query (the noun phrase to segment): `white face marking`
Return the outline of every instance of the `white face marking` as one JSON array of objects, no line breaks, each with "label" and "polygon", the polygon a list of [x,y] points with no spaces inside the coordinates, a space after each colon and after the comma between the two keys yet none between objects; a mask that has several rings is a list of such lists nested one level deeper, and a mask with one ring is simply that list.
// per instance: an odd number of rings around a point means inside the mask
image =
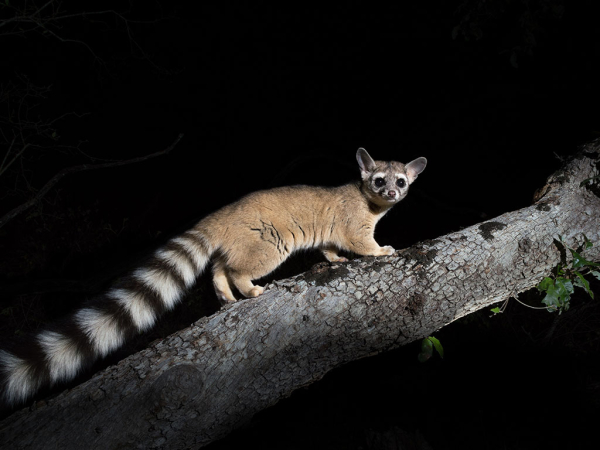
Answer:
[{"label": "white face marking", "polygon": [[182,295],[182,292],[177,284],[169,273],[161,270],[143,268],[135,271],[133,276],[157,293],[163,302],[167,309],[172,309]]},{"label": "white face marking", "polygon": [[0,350],[0,364],[4,369],[8,375],[4,397],[9,404],[15,404],[23,401],[39,388],[40,382],[33,377],[31,371],[31,366],[24,360],[4,350]]},{"label": "white face marking", "polygon": [[117,322],[114,317],[96,309],[86,308],[77,312],[75,319],[82,331],[89,337],[93,344],[96,351],[100,356],[104,356],[122,345],[124,341],[123,331],[119,327]]},{"label": "white face marking", "polygon": [[136,328],[141,332],[146,330],[155,324],[156,314],[152,308],[145,300],[142,294],[135,292],[122,289],[113,289],[106,294],[111,298],[112,298],[128,312]]},{"label": "white face marking", "polygon": [[185,284],[188,288],[195,283],[196,279],[195,269],[192,266],[187,258],[174,250],[160,250],[155,253],[155,256],[174,268],[183,279]]},{"label": "white face marking", "polygon": [[[195,269],[196,271],[195,276],[198,276],[206,266],[209,260],[208,256],[202,247],[193,239],[189,237],[184,236],[180,236],[172,240],[186,248],[193,259],[196,266]],[[193,233],[199,237],[200,237],[199,233]],[[193,231],[189,231],[190,234]]]},{"label": "white face marking", "polygon": [[83,360],[82,354],[78,351],[75,342],[70,338],[59,333],[51,331],[43,331],[37,337],[38,341],[46,355],[46,359],[49,369],[51,379],[53,383],[62,380],[68,380],[74,378],[82,366]]}]

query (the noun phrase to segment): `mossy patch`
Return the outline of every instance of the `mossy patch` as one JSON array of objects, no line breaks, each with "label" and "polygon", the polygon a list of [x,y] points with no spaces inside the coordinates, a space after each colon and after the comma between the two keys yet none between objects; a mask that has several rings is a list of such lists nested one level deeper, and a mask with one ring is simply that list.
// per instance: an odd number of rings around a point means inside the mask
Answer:
[{"label": "mossy patch", "polygon": [[310,283],[314,282],[315,286],[323,286],[328,284],[333,280],[346,277],[351,273],[345,265],[337,263],[332,266],[328,263],[320,263],[316,265],[309,271],[302,275],[302,276],[306,282]]},{"label": "mossy patch", "polygon": [[495,231],[499,231],[505,228],[507,225],[499,222],[495,222],[491,221],[492,222],[487,222],[482,224],[478,227],[480,232],[482,236],[485,240],[491,240],[495,238],[493,234]]},{"label": "mossy patch", "polygon": [[402,251],[402,256],[408,260],[412,260],[416,261],[416,265],[422,264],[425,268],[432,264],[438,252],[436,248],[429,248],[441,242],[440,241],[434,240],[427,240],[417,244],[412,247]]},{"label": "mossy patch", "polygon": [[540,211],[548,212],[552,209],[551,208],[547,202],[541,202],[543,203],[539,203],[536,207],[537,210]]}]

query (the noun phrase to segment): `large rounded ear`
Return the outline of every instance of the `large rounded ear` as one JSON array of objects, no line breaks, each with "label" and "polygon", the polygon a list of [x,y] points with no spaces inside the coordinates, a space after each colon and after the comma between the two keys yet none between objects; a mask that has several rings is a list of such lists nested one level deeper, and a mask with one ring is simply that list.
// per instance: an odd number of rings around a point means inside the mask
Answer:
[{"label": "large rounded ear", "polygon": [[374,161],[367,152],[364,148],[359,148],[357,152],[356,156],[361,172],[361,176],[363,180],[368,178],[370,174],[375,170],[376,165]]},{"label": "large rounded ear", "polygon": [[427,159],[423,157],[419,157],[405,165],[406,172],[409,182],[409,184],[412,183],[425,168],[427,164]]}]

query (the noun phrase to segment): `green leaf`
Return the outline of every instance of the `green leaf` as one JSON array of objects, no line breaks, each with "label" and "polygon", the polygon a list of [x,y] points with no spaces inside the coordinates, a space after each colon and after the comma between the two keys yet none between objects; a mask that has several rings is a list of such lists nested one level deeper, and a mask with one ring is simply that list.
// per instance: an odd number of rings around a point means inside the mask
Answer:
[{"label": "green leaf", "polygon": [[430,340],[429,338],[424,338],[421,344],[421,353],[419,353],[418,358],[419,362],[424,362],[430,359],[433,353],[433,344]]},{"label": "green leaf", "polygon": [[585,249],[588,249],[593,247],[593,243],[589,240],[585,234],[583,234],[583,235],[585,242]]},{"label": "green leaf", "polygon": [[429,337],[422,340],[421,347],[421,351],[426,353],[428,352],[432,353],[433,351],[433,344]]},{"label": "green leaf", "polygon": [[590,271],[589,273],[591,274],[600,281],[600,272],[596,271]]},{"label": "green leaf", "polygon": [[548,308],[548,311],[556,311],[559,306],[559,295],[556,287],[552,283],[546,290],[546,295],[542,301]]},{"label": "green leaf", "polygon": [[432,336],[431,335],[428,339],[432,342],[435,349],[442,359],[443,359],[444,355],[444,351],[442,346],[439,340],[436,338]]},{"label": "green leaf", "polygon": [[541,291],[546,291],[548,290],[550,286],[554,286],[554,282],[550,277],[546,277],[537,285],[537,289]]},{"label": "green leaf", "polygon": [[596,179],[600,178],[600,176],[596,176],[594,177],[589,178],[582,180],[584,181],[580,182],[580,185],[578,186],[582,187],[589,183],[592,184],[591,182]]},{"label": "green leaf", "polygon": [[581,287],[589,294],[592,299],[594,298],[594,294],[590,289],[589,283],[580,272],[574,271],[574,274],[579,278],[575,280],[575,284],[579,287]]},{"label": "green leaf", "polygon": [[587,260],[578,253],[572,249],[569,249],[573,257],[573,268],[577,268],[585,266],[595,267],[600,266],[600,264],[592,262]]},{"label": "green leaf", "polygon": [[557,278],[555,284],[558,295],[558,306],[567,309],[569,304],[570,296],[574,291],[573,285],[571,281],[565,278]]},{"label": "green leaf", "polygon": [[570,279],[561,277],[558,277],[555,282],[555,286],[560,290],[561,294],[566,293],[570,294],[574,292],[574,288],[572,283]]},{"label": "green leaf", "polygon": [[495,314],[497,314],[501,313],[500,308],[498,307],[494,307],[496,308],[492,308],[491,311],[492,312]]}]

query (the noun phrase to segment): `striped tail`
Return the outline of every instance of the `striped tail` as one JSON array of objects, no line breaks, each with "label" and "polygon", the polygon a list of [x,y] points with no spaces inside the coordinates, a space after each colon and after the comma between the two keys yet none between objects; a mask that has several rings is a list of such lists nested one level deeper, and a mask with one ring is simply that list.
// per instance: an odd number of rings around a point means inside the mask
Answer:
[{"label": "striped tail", "polygon": [[41,332],[18,347],[0,351],[0,391],[3,403],[9,407],[21,404],[42,388],[71,380],[82,370],[119,347],[130,337],[151,328],[162,313],[173,308],[181,299],[186,291],[193,285],[208,263],[213,250],[201,233],[193,229],[172,240],[155,252],[148,262],[128,276],[118,280],[107,293],[91,299],[79,310],[55,327]]}]

